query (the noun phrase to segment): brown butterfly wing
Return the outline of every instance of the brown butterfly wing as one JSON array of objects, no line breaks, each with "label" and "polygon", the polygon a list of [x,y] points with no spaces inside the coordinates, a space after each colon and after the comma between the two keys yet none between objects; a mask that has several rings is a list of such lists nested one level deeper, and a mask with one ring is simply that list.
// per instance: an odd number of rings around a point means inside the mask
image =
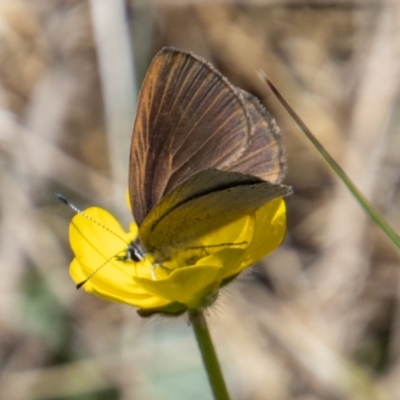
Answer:
[{"label": "brown butterfly wing", "polygon": [[252,127],[252,131],[250,139],[246,148],[238,159],[231,164],[228,169],[230,171],[235,171],[256,176],[273,183],[278,183],[282,181],[286,171],[286,156],[282,142],[279,128],[274,120],[268,112],[254,96],[240,89],[236,90],[240,90],[246,102],[246,106],[250,115]]},{"label": "brown butterfly wing", "polygon": [[250,117],[244,101],[242,92],[229,83],[212,65],[193,54],[170,48],[165,48],[156,55],[148,70],[140,93],[136,118],[134,126],[131,148],[129,180],[129,189],[132,208],[136,222],[140,224],[151,209],[168,193],[181,182],[198,171],[208,168],[228,169],[229,165],[238,159],[246,148],[252,131]]}]

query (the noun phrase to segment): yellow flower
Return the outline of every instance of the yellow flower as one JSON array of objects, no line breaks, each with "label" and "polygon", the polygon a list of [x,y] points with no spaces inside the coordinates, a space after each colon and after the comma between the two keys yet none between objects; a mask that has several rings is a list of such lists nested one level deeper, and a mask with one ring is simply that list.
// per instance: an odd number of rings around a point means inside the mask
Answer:
[{"label": "yellow flower", "polygon": [[90,208],[74,217],[70,226],[70,243],[75,256],[70,266],[71,277],[78,284],[89,278],[82,286],[86,291],[109,300],[128,304],[139,308],[139,314],[144,316],[157,312],[172,314],[178,314],[190,309],[200,309],[213,303],[217,297],[219,289],[229,282],[243,270],[260,260],[273,251],[282,241],[286,228],[286,214],[285,203],[282,198],[278,198],[260,207],[255,211],[203,236],[181,248],[173,249],[171,259],[157,262],[151,254],[146,254],[143,260],[137,262],[126,259],[128,245],[137,239],[139,230],[135,223],[130,224],[129,232],[125,232],[117,220],[108,211],[95,207]]}]

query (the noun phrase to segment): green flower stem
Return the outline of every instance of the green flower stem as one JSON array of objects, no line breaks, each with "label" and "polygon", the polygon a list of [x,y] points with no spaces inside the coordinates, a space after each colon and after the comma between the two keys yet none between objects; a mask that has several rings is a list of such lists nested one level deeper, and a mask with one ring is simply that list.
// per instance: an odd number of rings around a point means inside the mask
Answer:
[{"label": "green flower stem", "polygon": [[203,312],[199,310],[188,310],[189,318],[194,330],[203,361],[209,380],[214,396],[215,400],[230,400],[229,396],[219,363],[217,357],[211,338]]},{"label": "green flower stem", "polygon": [[400,249],[400,237],[381,215],[373,205],[362,194],[344,171],[325,149],[312,133],[277,89],[262,70],[260,72],[270,88],[283,106],[317,150],[324,159],[353,195],[371,219],[375,222],[398,249]]}]

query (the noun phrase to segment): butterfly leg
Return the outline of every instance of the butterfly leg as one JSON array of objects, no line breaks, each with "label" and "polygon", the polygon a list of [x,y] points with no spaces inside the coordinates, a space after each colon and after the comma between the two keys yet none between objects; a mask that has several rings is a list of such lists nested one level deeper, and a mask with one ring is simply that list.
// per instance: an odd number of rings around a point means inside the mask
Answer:
[{"label": "butterfly leg", "polygon": [[156,264],[153,263],[151,266],[151,276],[153,281],[157,280],[156,279],[156,277],[155,270]]},{"label": "butterfly leg", "polygon": [[248,244],[247,240],[242,242],[223,243],[213,245],[199,246],[194,246],[185,248],[191,250],[206,249],[211,248],[226,247],[230,247],[247,245]]},{"label": "butterfly leg", "polygon": [[171,269],[168,268],[161,263],[157,262],[153,262],[151,266],[151,274],[152,280],[157,280],[156,273],[155,274],[156,267],[163,269],[164,271],[171,272]]}]

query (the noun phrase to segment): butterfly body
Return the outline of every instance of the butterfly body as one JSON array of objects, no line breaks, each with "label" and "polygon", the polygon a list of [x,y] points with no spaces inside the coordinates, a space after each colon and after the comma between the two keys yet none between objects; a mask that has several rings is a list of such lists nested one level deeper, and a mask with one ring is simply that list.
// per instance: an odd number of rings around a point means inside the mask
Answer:
[{"label": "butterfly body", "polygon": [[134,217],[139,226],[139,236],[145,252],[157,254],[159,259],[168,258],[172,248],[183,247],[194,239],[252,211],[274,198],[288,194],[291,188],[279,184],[285,172],[285,155],[276,123],[265,109],[254,96],[234,86],[209,63],[194,54],[172,48],[164,48],[155,57],[147,73],[141,90],[131,144],[129,183],[130,200]]}]

